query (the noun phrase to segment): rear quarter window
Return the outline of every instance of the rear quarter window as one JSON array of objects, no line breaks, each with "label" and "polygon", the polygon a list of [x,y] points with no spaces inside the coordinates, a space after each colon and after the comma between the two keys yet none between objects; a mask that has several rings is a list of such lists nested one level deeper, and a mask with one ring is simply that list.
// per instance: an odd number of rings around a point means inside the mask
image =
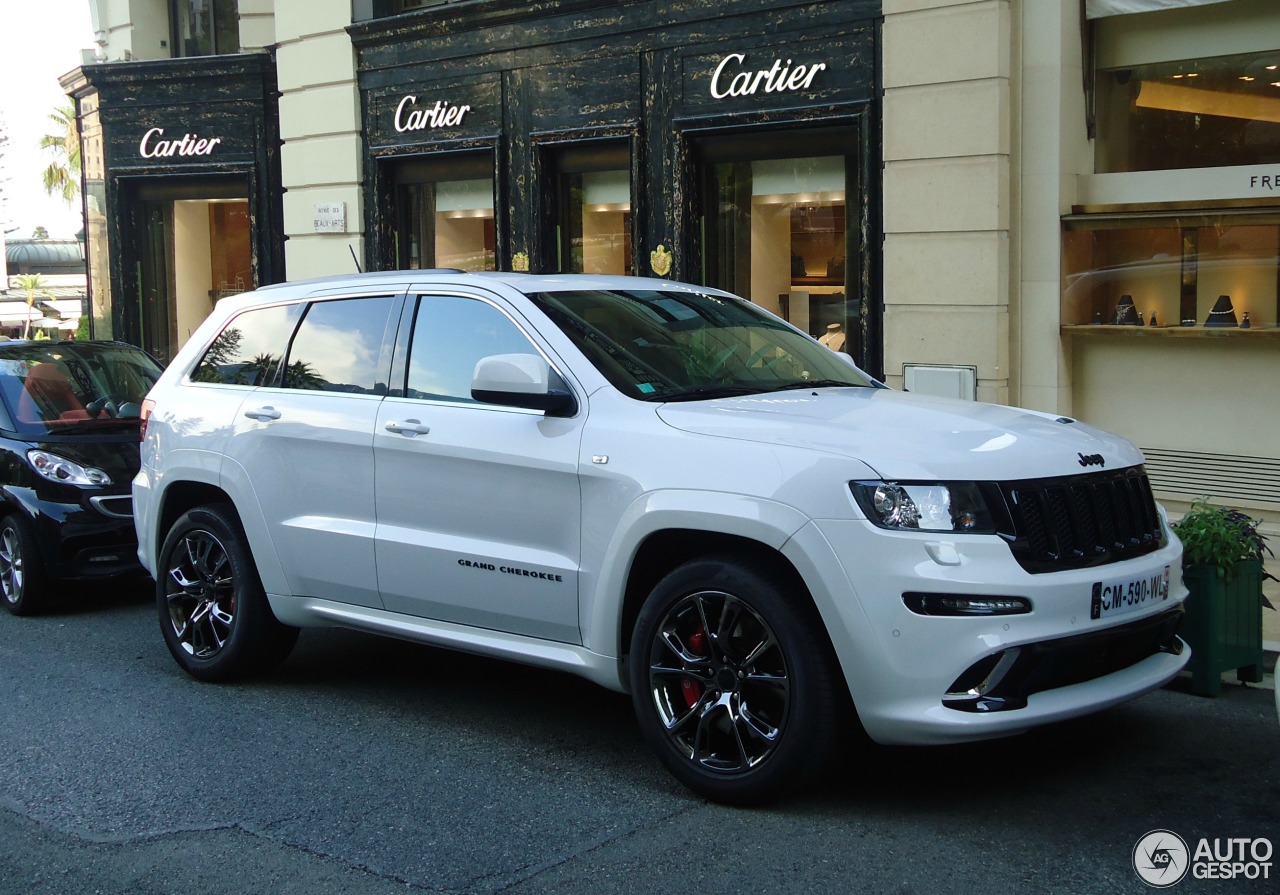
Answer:
[{"label": "rear quarter window", "polygon": [[302,308],[301,303],[248,310],[231,319],[211,344],[191,374],[191,379],[196,382],[254,386],[271,385],[277,381],[280,364],[284,357]]}]

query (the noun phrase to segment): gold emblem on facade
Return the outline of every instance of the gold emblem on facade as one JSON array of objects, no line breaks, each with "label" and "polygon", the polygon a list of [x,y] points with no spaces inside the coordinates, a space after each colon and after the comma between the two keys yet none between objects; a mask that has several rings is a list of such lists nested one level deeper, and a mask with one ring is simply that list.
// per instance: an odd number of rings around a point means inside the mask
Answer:
[{"label": "gold emblem on facade", "polygon": [[512,256],[512,270],[515,272],[528,272],[530,268],[529,253],[521,251]]},{"label": "gold emblem on facade", "polygon": [[671,272],[673,257],[671,252],[667,250],[663,244],[659,244],[650,254],[651,268],[655,274],[661,277],[665,277]]}]

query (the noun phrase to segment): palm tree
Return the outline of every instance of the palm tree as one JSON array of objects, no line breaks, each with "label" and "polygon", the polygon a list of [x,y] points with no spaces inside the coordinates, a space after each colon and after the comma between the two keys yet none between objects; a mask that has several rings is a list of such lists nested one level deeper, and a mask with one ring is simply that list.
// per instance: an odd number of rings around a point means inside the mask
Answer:
[{"label": "palm tree", "polygon": [[60,194],[68,205],[73,205],[80,188],[81,159],[78,126],[74,102],[69,100],[62,106],[49,114],[49,120],[57,125],[55,132],[41,136],[39,140],[39,148],[51,150],[56,157],[43,172],[43,183],[46,193],[51,196]]},{"label": "palm tree", "polygon": [[49,297],[49,293],[44,290],[44,283],[39,274],[25,274],[14,277],[19,288],[25,292],[28,311],[24,324],[22,338],[27,339],[30,333],[31,313],[38,295]]}]

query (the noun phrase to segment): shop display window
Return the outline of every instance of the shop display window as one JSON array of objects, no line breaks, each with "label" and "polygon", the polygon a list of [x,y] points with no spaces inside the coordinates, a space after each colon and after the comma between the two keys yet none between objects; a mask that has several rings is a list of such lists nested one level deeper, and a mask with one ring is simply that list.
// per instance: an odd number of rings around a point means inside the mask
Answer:
[{"label": "shop display window", "polygon": [[632,271],[632,251],[629,171],[614,170],[570,174],[565,177],[570,198],[567,219],[568,272],[578,273],[630,275]]},{"label": "shop display window", "polygon": [[431,165],[428,174],[433,179],[404,183],[400,188],[401,221],[396,241],[397,267],[405,269],[455,268],[468,271],[496,270],[494,202],[491,159],[487,157]]},{"label": "shop display window", "polygon": [[1100,173],[1280,163],[1280,49],[1269,53],[1221,56],[1098,70],[1095,80],[1096,169]]},{"label": "shop display window", "polygon": [[741,294],[838,349],[843,349],[859,323],[857,309],[847,298],[845,159],[842,155],[805,158],[722,162],[714,166],[714,228],[709,237],[709,283]]},{"label": "shop display window", "polygon": [[1251,213],[1242,211],[1217,215],[1187,215],[1141,218],[1074,218],[1066,221],[1063,242],[1063,272],[1062,324],[1066,325],[1131,326],[1271,330],[1276,329],[1280,286],[1280,212]]},{"label": "shop display window", "polygon": [[558,272],[608,275],[629,275],[633,273],[630,149],[626,143],[605,141],[561,147],[549,153],[549,162],[557,180],[552,245],[555,257],[549,259]]}]

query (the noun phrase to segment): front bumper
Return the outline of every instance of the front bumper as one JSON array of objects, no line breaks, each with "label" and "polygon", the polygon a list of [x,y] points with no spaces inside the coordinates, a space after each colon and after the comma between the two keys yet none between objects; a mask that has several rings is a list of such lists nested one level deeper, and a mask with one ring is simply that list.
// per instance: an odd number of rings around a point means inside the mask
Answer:
[{"label": "front bumper", "polygon": [[[1176,540],[1142,557],[1097,567],[1031,575],[1017,564],[1006,544],[994,536],[950,537],[886,531],[860,520],[821,520],[806,526],[785,549],[795,561],[812,563],[805,576],[824,585],[816,596],[863,724],[871,738],[883,743],[920,744],[976,740],[1017,733],[1038,725],[1086,714],[1132,698],[1168,683],[1188,661],[1191,653],[1174,634],[1186,593],[1181,577],[1181,550]],[[1032,610],[1021,614],[973,616],[924,615],[907,607],[903,594],[920,592],[990,598],[1023,598]],[[1092,618],[1095,584],[1159,577],[1168,569],[1167,595],[1124,614]]]},{"label": "front bumper", "polygon": [[47,574],[56,579],[75,580],[101,579],[139,573],[142,569],[137,557],[137,541],[132,514],[131,494],[82,490],[68,485],[57,489],[68,493],[55,496],[37,494],[34,490],[15,488],[8,490],[8,497],[19,504],[32,524]]}]

